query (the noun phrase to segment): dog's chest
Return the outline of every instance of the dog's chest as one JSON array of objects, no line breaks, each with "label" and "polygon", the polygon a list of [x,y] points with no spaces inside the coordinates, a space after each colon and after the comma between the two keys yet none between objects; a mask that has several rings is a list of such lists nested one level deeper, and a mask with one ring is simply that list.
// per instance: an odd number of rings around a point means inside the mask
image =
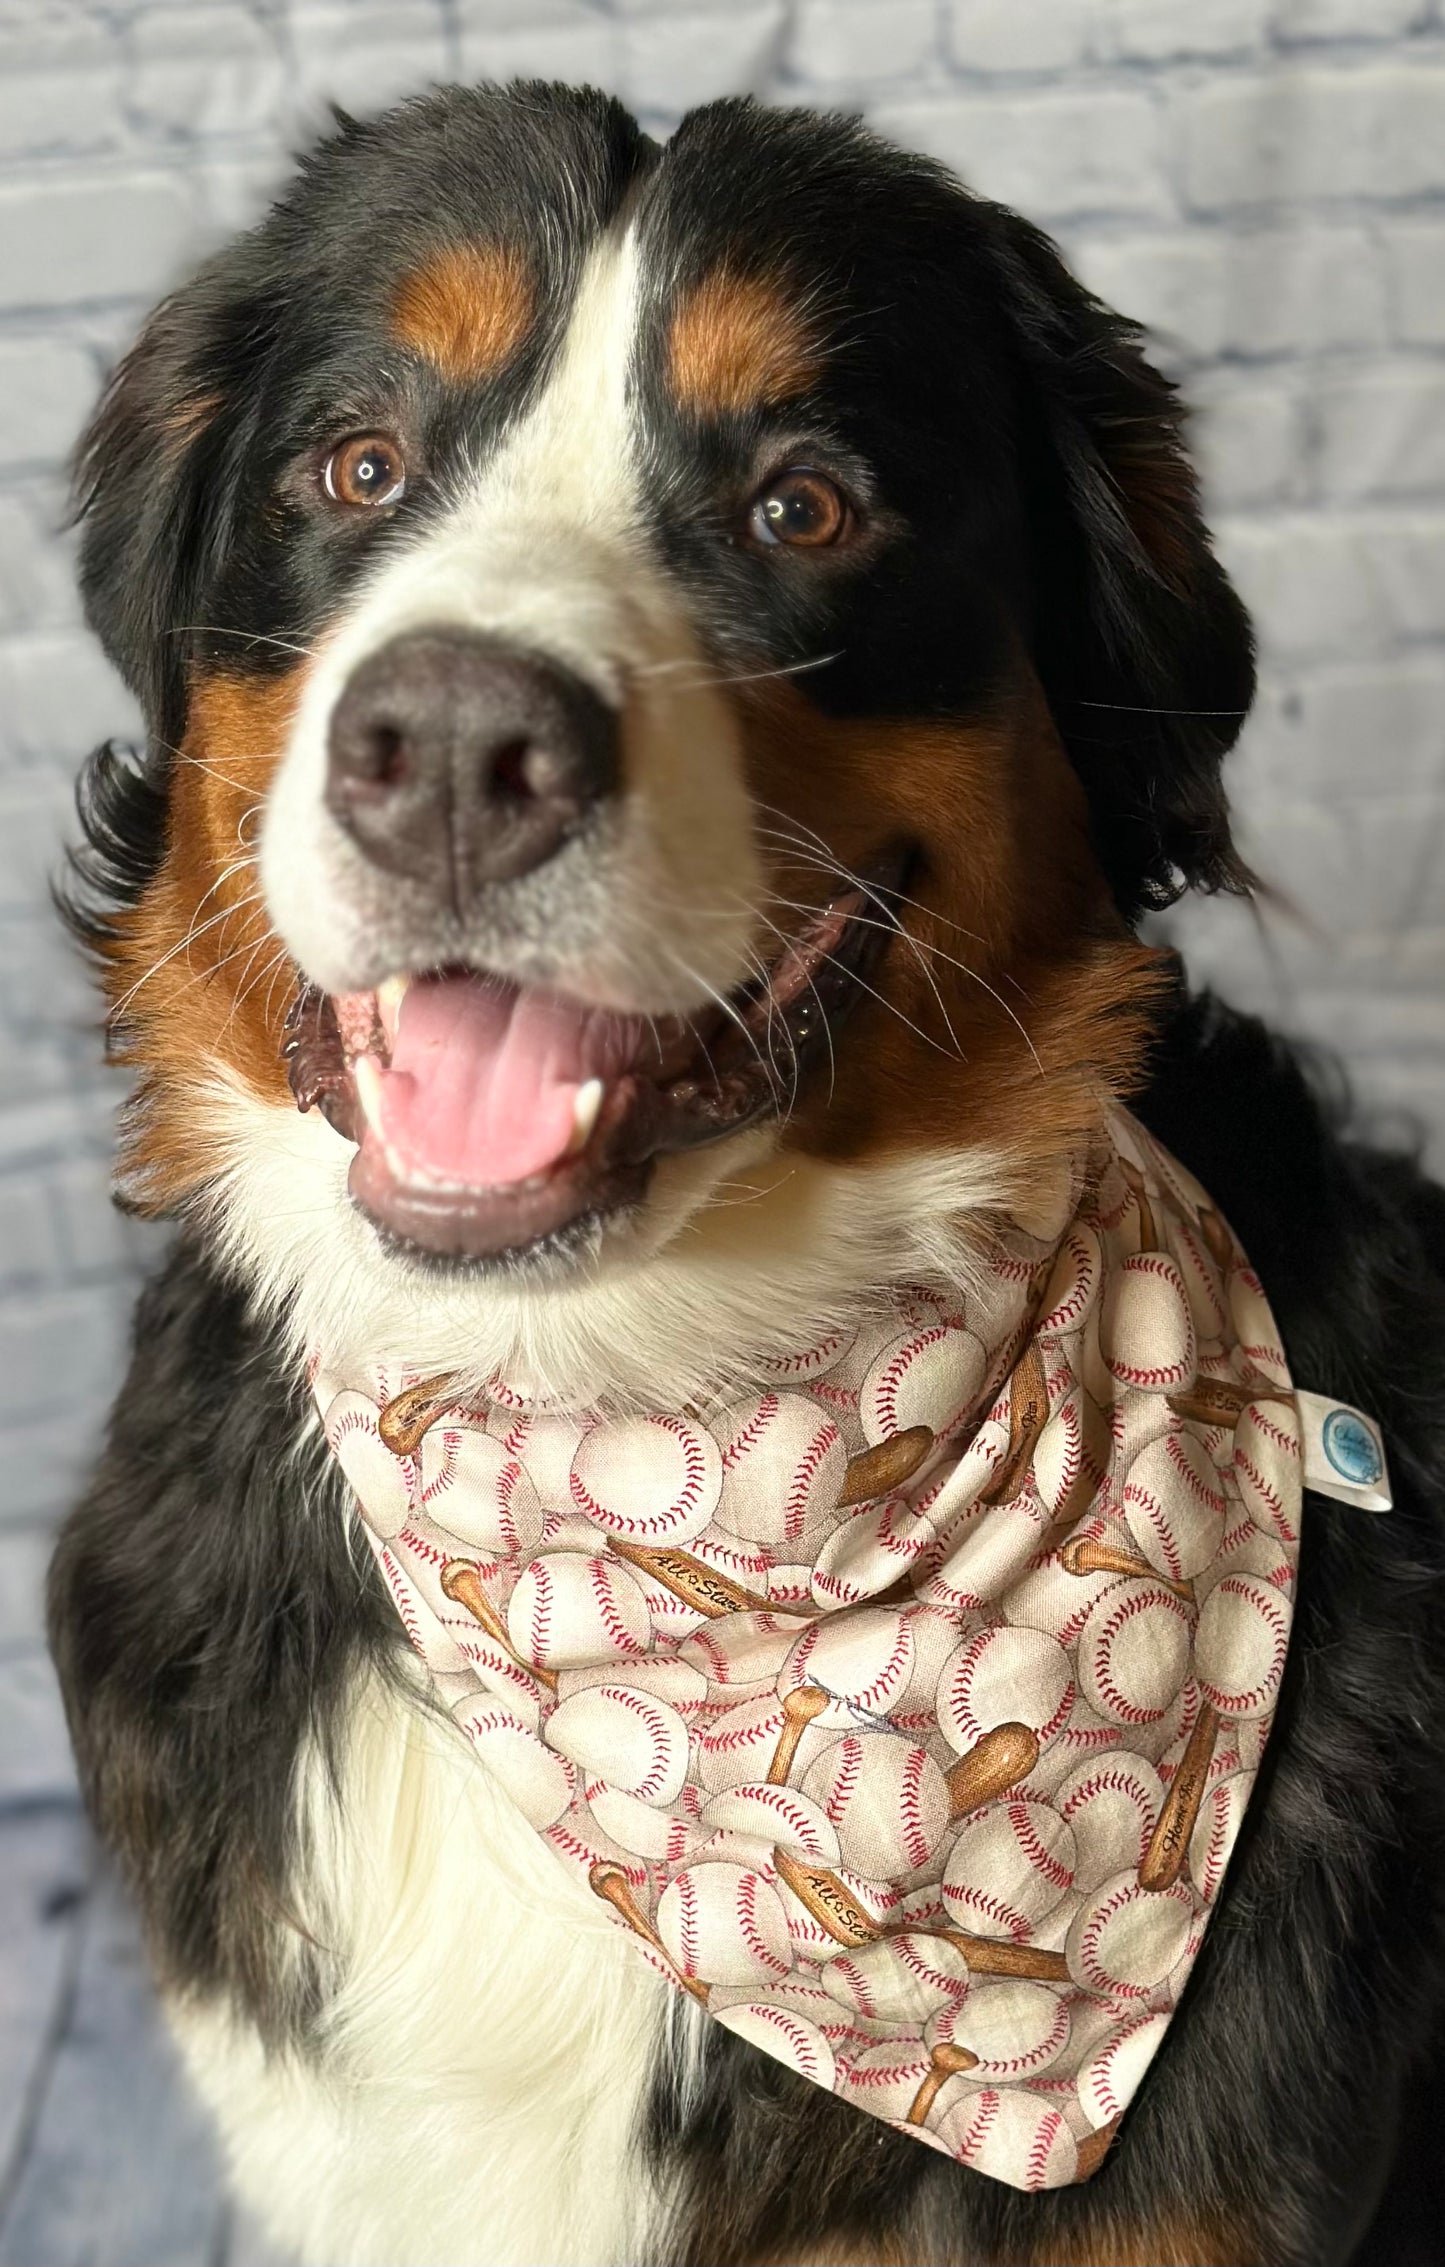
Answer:
[{"label": "dog's chest", "polygon": [[680,2035],[672,1995],[476,1766],[459,1733],[417,1701],[367,1682],[352,1693],[342,1768],[334,1793],[314,1757],[302,1765],[298,1804],[309,1853],[292,1885],[296,1909],[335,1957],[337,1977],[316,2059],[265,2055],[253,2032],[209,2011],[171,2011],[193,2075],[222,2125],[238,2189],[254,2211],[303,2262],[385,2267],[613,2260],[640,2256],[656,2197],[638,2146],[657,2060]]}]

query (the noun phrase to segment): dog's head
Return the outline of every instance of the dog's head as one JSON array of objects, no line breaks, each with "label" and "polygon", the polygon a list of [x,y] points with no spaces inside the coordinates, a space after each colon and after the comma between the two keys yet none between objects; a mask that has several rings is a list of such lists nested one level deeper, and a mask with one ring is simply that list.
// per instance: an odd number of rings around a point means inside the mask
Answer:
[{"label": "dog's head", "polygon": [[92,766],[88,826],[119,904],[97,925],[120,1050],[139,1070],[129,1185],[154,1207],[204,1203],[276,1284],[362,1270],[369,1296],[468,1298],[503,1266],[554,1299],[667,1250],[717,1245],[726,1193],[754,1200],[753,1258],[767,1255],[784,1178],[815,1242],[907,1265],[903,1187],[1018,1199],[1138,1067],[1158,977],[1129,924],[1186,884],[1237,885],[1218,767],[1251,697],[1249,629],[1203,531],[1172,390],[1033,228],[849,123],[725,102],[692,114],[663,149],[599,95],[538,86],[446,92],[336,133],[274,213],[159,310],[115,378],[81,455],[90,617],[143,701],[153,737],[143,767]]}]

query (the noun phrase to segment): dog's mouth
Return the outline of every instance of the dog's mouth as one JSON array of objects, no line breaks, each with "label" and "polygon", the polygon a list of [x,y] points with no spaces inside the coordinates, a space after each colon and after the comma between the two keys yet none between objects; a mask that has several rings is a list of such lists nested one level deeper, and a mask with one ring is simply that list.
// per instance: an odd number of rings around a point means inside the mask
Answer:
[{"label": "dog's mouth", "polygon": [[447,967],[392,977],[375,991],[332,996],[306,988],[288,1017],[286,1049],[291,1087],[301,1110],[316,1106],[357,1149],[348,1177],[351,1196],[388,1238],[441,1258],[480,1260],[516,1255],[639,1200],[655,1157],[716,1141],[790,1105],[816,1057],[829,1057],[834,1032],[869,983],[896,929],[896,897],[905,864],[901,853],[881,858],[799,927],[756,978],[699,1014],[656,1018],[617,1012],[475,969]]}]

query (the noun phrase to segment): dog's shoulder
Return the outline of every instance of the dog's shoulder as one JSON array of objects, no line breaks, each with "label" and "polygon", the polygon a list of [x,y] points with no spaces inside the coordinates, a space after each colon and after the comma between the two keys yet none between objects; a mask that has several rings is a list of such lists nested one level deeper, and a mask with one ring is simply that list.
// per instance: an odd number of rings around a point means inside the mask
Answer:
[{"label": "dog's shoulder", "polygon": [[[272,1331],[249,1312],[246,1298],[184,1239],[138,1303],[130,1364],[89,1487],[61,1533],[49,1584],[49,1629],[88,1805],[137,1896],[153,1952],[167,1982],[181,1989],[225,1989],[267,2030],[305,2020],[320,1979],[295,1965],[294,1931],[282,1931],[297,1834],[292,1778],[303,1742],[331,1743],[353,1678],[372,1659],[384,1664],[396,1642],[368,1553],[349,1534],[338,1478],[297,1376]],[[289,1983],[280,1989],[277,1946],[283,1942]]]}]

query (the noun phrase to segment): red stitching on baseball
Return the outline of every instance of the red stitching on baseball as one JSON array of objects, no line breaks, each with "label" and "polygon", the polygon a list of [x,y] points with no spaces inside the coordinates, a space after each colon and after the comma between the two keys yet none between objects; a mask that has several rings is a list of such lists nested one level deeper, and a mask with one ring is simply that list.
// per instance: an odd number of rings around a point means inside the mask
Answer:
[{"label": "red stitching on baseball", "polygon": [[1073,1885],[1073,1871],[1046,1848],[1034,1825],[1027,1804],[1014,1799],[1006,1807],[1010,1826],[1023,1853],[1036,1870],[1062,1892],[1067,1892]]},{"label": "red stitching on baseball", "polygon": [[998,1923],[1018,1942],[1027,1942],[1031,1926],[1028,1918],[992,1894],[971,1885],[961,1886],[946,1886],[945,1899],[954,1900]]},{"label": "red stitching on baseball", "polygon": [[612,1593],[608,1562],[599,1558],[588,1560],[588,1584],[592,1591],[605,1632],[622,1653],[631,1654],[637,1650],[618,1613],[615,1599]]},{"label": "red stitching on baseball", "polygon": [[785,1503],[785,1536],[790,1541],[797,1541],[805,1525],[814,1481],[828,1454],[840,1437],[836,1426],[831,1419],[826,1419],[804,1453]]},{"label": "red stitching on baseball", "polygon": [[1140,1611],[1162,1605],[1187,1625],[1189,1617],[1183,1602],[1157,1587],[1147,1586],[1133,1591],[1113,1610],[1101,1629],[1098,1644],[1103,1657],[1096,1665],[1099,1672],[1099,1688],[1113,1711],[1130,1723],[1146,1724],[1159,1721],[1166,1713],[1170,1703],[1152,1711],[1141,1709],[1117,1690],[1109,1664],[1114,1640],[1123,1626]]},{"label": "red stitching on baseball", "polygon": [[741,1455],[761,1438],[777,1414],[780,1404],[777,1394],[767,1394],[761,1398],[759,1405],[752,1418],[731,1440],[722,1453],[723,1469],[731,1469]]}]

